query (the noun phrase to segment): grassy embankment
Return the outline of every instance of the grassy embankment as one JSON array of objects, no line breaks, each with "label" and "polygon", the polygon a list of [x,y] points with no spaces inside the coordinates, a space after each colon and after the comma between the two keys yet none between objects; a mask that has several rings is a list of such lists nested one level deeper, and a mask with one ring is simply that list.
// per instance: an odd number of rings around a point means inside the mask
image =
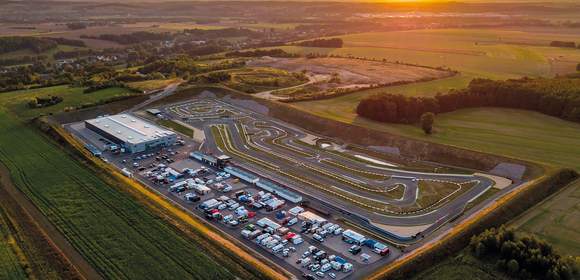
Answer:
[{"label": "grassy embankment", "polygon": [[[137,202],[125,193],[108,185],[98,177],[66,154],[33,128],[24,123],[24,119],[40,114],[59,111],[68,105],[73,105],[99,98],[108,98],[128,93],[118,89],[113,89],[86,94],[64,87],[56,87],[39,90],[2,93],[0,97],[0,161],[7,166],[16,185],[65,236],[74,247],[106,278],[161,278],[170,275],[178,278],[231,279],[238,273],[218,264],[209,254],[200,249],[200,244],[186,237],[175,228]],[[30,110],[23,107],[28,97],[58,92],[66,98],[63,103],[48,108]]]},{"label": "grassy embankment", "polygon": [[193,138],[193,133],[194,133],[193,129],[192,129],[181,124],[171,120],[160,119],[156,121],[161,125],[169,128],[175,131]]},{"label": "grassy embankment", "polygon": [[140,91],[150,91],[160,89],[162,89],[174,83],[179,82],[179,79],[161,79],[157,80],[149,80],[134,82],[127,83],[127,87]]},{"label": "grassy embankment", "polygon": [[262,67],[258,67],[254,68],[246,68],[226,71],[231,75],[230,80],[223,83],[227,87],[235,90],[247,93],[256,93],[290,87],[302,84],[308,81],[305,77],[284,70]]}]

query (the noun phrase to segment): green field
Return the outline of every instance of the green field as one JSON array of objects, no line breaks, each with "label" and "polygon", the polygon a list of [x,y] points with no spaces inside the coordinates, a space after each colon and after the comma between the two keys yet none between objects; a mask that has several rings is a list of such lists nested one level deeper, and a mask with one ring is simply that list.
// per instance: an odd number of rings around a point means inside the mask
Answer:
[{"label": "green field", "polygon": [[36,53],[30,50],[22,50],[4,53],[0,55],[0,59],[8,59],[17,58],[25,56],[32,56],[30,57],[39,56],[46,56],[48,61],[55,61],[53,55],[60,51],[69,51],[87,49],[83,47],[79,47],[64,45],[58,45],[57,47],[40,53]]},{"label": "green field", "polygon": [[534,234],[551,243],[558,251],[564,255],[569,255],[580,256],[580,230],[577,226],[580,222],[580,181],[576,181],[572,185],[557,193],[533,208],[514,221],[510,225],[522,232]]},{"label": "green field", "polygon": [[10,232],[7,227],[8,226],[1,212],[0,215],[0,279],[28,279],[24,269],[20,263],[16,254],[13,249],[14,241]]},{"label": "green field", "polygon": [[[127,89],[123,88],[110,88],[86,94],[83,93],[83,88],[75,87],[70,87],[66,84],[61,86],[50,87],[28,90],[24,90],[2,93],[0,93],[0,104],[7,106],[21,118],[26,119],[32,118],[40,115],[63,111],[67,107],[73,107],[85,104],[95,103],[100,101],[104,101],[114,97],[133,95],[134,93]],[[49,95],[56,96],[60,96],[64,98],[63,102],[56,104],[57,105],[42,108],[30,109],[27,105],[27,101],[37,96],[44,97]]]},{"label": "green field", "polygon": [[[128,195],[108,185],[90,171],[68,156],[46,138],[16,116],[12,111],[25,118],[29,118],[36,114],[16,106],[23,100],[35,94],[43,94],[53,89],[11,92],[0,94],[0,161],[6,165],[10,171],[15,184],[66,237],[71,243],[106,279],[161,279],[169,277],[180,279],[233,279],[234,274],[210,258],[207,253],[200,250],[201,245],[190,239],[186,238],[173,227],[151,213],[142,205]],[[84,102],[83,97],[112,95],[111,90],[73,97],[77,89],[66,91],[66,87],[58,87],[63,93],[69,105],[74,105],[73,100]],[[46,108],[47,112],[59,111],[58,105]],[[9,112],[5,106],[17,105]]]},{"label": "green field", "polygon": [[443,261],[435,264],[429,268],[412,277],[411,280],[436,280],[440,279],[451,280],[462,280],[466,279],[481,280],[498,280],[513,279],[497,271],[493,265],[484,263],[470,255],[465,249],[463,252],[458,255],[450,257]]},{"label": "green field", "polygon": [[192,129],[181,124],[171,120],[160,119],[156,121],[161,125],[169,128],[177,132],[181,133],[190,137],[193,137],[193,133],[194,133],[193,129]]}]

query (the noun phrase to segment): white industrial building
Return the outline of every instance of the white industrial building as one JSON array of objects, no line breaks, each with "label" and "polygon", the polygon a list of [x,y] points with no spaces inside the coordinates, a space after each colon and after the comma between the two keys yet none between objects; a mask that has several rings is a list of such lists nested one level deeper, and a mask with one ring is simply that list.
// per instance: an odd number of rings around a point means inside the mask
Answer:
[{"label": "white industrial building", "polygon": [[160,127],[156,125],[136,117],[128,114],[118,114],[120,115],[106,116],[85,121],[85,127],[97,133],[103,137],[117,144],[123,148],[128,152],[133,153],[142,152],[154,147],[165,146],[171,146],[177,141],[177,134],[169,130]]}]

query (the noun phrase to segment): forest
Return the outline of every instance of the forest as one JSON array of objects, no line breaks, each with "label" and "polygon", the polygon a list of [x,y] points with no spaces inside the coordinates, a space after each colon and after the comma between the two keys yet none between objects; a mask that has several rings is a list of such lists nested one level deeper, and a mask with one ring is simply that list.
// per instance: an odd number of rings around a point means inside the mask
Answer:
[{"label": "forest", "polygon": [[31,51],[35,53],[41,53],[48,50],[55,48],[60,44],[63,45],[68,45],[80,47],[85,47],[84,41],[61,38],[48,38],[36,37],[14,36],[8,36],[6,37],[0,37],[0,54],[26,49]]},{"label": "forest", "polygon": [[517,236],[512,229],[498,228],[500,229],[491,228],[476,236],[472,237],[469,248],[476,257],[489,262],[495,262],[498,268],[514,278],[527,279],[569,280],[574,279],[579,276],[580,272],[578,266],[578,262],[571,257],[563,258],[546,242],[530,236]]},{"label": "forest", "polygon": [[421,115],[426,112],[439,113],[451,112],[460,109],[478,107],[499,107],[530,110],[571,121],[580,122],[580,78],[560,77],[556,78],[527,78],[498,81],[486,79],[473,79],[465,90],[453,90],[445,94],[438,93],[435,97],[410,97],[402,95],[395,95],[382,93],[370,96],[362,100],[358,105],[356,110],[358,115],[377,121],[396,123],[415,123],[419,121]]},{"label": "forest", "polygon": [[144,31],[140,31],[127,34],[103,34],[96,36],[85,35],[81,35],[81,38],[90,39],[95,39],[115,42],[119,44],[126,45],[141,43],[147,41],[157,41],[168,40],[172,39],[172,35],[167,32],[163,33],[159,33]]}]

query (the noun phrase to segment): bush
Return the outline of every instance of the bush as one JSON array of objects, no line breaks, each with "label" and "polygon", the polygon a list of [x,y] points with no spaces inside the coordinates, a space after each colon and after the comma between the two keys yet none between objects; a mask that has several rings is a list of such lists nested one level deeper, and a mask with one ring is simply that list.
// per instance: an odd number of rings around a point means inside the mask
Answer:
[{"label": "bush", "polygon": [[421,126],[425,134],[432,134],[433,127],[434,121],[434,114],[431,112],[427,112],[421,115]]},{"label": "bush", "polygon": [[55,105],[63,101],[63,98],[59,96],[48,96],[46,97],[36,97],[33,99],[29,100],[28,105],[31,108],[40,108]]}]

